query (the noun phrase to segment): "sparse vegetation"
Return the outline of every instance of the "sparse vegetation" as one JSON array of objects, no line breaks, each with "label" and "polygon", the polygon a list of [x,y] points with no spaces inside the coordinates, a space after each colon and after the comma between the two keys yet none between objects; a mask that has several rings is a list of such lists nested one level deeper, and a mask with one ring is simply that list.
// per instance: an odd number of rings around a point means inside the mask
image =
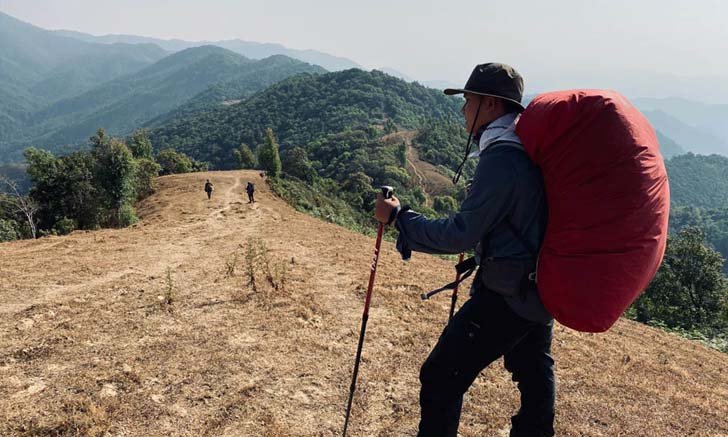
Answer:
[{"label": "sparse vegetation", "polygon": [[[287,279],[287,272],[286,261],[272,259],[269,251],[264,241],[258,238],[249,238],[246,243],[245,248],[245,265],[247,282],[246,286],[250,287],[255,293],[261,292],[265,300],[269,303],[272,297],[271,291],[280,292],[284,292]],[[258,279],[259,274],[263,279],[262,281]]]},{"label": "sparse vegetation", "polygon": [[[371,258],[372,239],[296,213],[260,184],[258,212],[239,204],[239,191],[226,194],[241,175],[220,173],[215,179],[221,205],[247,214],[212,215],[208,209],[188,208],[200,195],[200,174],[177,175],[159,180],[158,194],[145,202],[144,214],[153,217],[142,228],[75,233],[72,237],[3,246],[0,321],[0,364],[6,396],[0,396],[0,435],[90,435],[93,426],[106,434],[165,435],[181,429],[192,435],[218,435],[232,429],[241,434],[254,436],[294,429],[292,434],[341,433],[341,410],[318,407],[346,397]],[[559,386],[559,405],[577,405],[595,420],[563,411],[556,426],[558,435],[672,435],[707,434],[727,427],[728,407],[723,401],[728,356],[676,337],[622,319],[610,332],[596,336],[555,327],[554,355],[558,357],[559,379],[579,383]],[[452,262],[417,254],[409,264],[402,263],[390,243],[383,243],[361,371],[360,389],[365,393],[354,407],[355,429],[375,434],[407,434],[417,426],[418,370],[447,320],[448,296],[421,303],[419,293],[452,280]],[[493,366],[469,394],[474,400],[463,413],[462,435],[496,435],[512,412],[513,384],[503,366]],[[267,281],[262,256],[255,263],[256,293],[248,285],[244,256],[249,245],[258,253],[263,241],[274,283]],[[234,252],[240,254],[235,276],[225,279],[225,259]],[[690,409],[654,390],[656,386],[678,391]],[[171,314],[160,303],[170,282],[172,291]],[[632,399],[641,399],[651,407],[635,409]],[[257,172],[249,171],[242,180],[257,180]]]},{"label": "sparse vegetation", "polygon": [[168,312],[172,312],[173,306],[175,302],[175,287],[171,267],[167,267],[166,272],[165,278],[164,293],[161,297],[160,304],[162,309]]},{"label": "sparse vegetation", "polygon": [[706,245],[704,233],[698,228],[687,227],[669,239],[665,258],[655,278],[643,295],[639,297],[627,313],[629,317],[641,322],[668,329],[691,338],[701,338],[704,343],[717,346],[725,351],[726,333],[728,329],[728,281],[723,272],[723,259],[719,253]]},{"label": "sparse vegetation", "polygon": [[237,267],[238,261],[238,253],[236,252],[228,256],[225,260],[225,277],[228,278],[235,276],[235,271]]},{"label": "sparse vegetation", "polygon": [[248,280],[247,286],[251,287],[253,291],[258,292],[258,288],[256,280],[256,273],[258,258],[258,247],[253,239],[248,239],[245,250],[245,264],[246,276]]}]

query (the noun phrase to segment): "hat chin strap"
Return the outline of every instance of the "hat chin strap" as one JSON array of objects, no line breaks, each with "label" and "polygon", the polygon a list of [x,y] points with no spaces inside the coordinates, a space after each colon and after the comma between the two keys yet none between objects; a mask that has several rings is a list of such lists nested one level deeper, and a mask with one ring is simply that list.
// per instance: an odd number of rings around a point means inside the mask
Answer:
[{"label": "hat chin strap", "polygon": [[462,173],[465,164],[467,160],[470,153],[473,134],[475,130],[475,125],[477,122],[482,105],[482,96],[479,100],[479,105],[469,133],[469,135],[466,146],[465,154],[463,159],[461,163],[458,167],[452,180],[453,184],[457,184]]}]

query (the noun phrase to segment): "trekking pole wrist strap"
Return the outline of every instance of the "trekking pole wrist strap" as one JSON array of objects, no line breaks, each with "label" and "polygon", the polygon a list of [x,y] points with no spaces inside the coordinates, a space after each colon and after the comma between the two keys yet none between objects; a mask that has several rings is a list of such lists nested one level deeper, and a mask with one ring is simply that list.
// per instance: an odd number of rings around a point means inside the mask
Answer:
[{"label": "trekking pole wrist strap", "polygon": [[447,284],[444,286],[426,293],[421,293],[421,299],[426,300],[442,291],[455,289],[458,285],[470,276],[477,269],[478,265],[475,257],[471,257],[462,262],[458,263],[455,267],[457,272],[460,276],[459,279]]},{"label": "trekking pole wrist strap", "polygon": [[388,221],[386,224],[388,225],[393,224],[402,212],[410,210],[410,206],[403,206],[399,205],[391,210]]}]

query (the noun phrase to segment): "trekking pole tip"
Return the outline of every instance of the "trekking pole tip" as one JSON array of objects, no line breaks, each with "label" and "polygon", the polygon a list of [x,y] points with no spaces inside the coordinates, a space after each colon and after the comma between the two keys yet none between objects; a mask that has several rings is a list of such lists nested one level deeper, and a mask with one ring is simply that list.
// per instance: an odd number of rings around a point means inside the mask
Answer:
[{"label": "trekking pole tip", "polygon": [[429,297],[428,293],[422,293],[420,297],[421,297],[422,300],[428,300],[429,298]]}]

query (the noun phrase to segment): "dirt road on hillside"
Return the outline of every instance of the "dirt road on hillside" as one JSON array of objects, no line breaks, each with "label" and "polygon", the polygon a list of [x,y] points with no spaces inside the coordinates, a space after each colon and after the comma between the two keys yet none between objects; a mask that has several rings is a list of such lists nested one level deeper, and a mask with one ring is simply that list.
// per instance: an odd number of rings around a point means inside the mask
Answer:
[{"label": "dirt road on hillside", "polygon": [[414,143],[417,133],[416,131],[400,131],[384,136],[381,140],[386,143],[404,143],[406,148],[406,169],[412,176],[417,186],[419,186],[426,195],[426,204],[431,207],[435,196],[447,195],[453,196],[456,191],[450,179],[446,176],[432,164],[420,159],[419,155],[419,151]]},{"label": "dirt road on hillside", "polygon": [[[161,177],[157,193],[138,206],[141,222],[127,229],[74,233],[68,236],[0,244],[0,435],[229,436],[332,436],[340,434],[358,333],[373,240],[296,212],[271,194],[255,172],[212,172]],[[559,381],[557,435],[574,436],[645,436],[728,436],[728,356],[693,343],[632,322],[622,321],[607,335],[584,335],[557,326],[554,347]],[[453,280],[449,262],[420,254],[405,265],[387,242],[383,245],[350,429],[355,436],[414,436],[417,423],[418,368],[444,326],[449,300],[445,295],[424,303],[417,298],[421,292]],[[461,430],[463,436],[501,435],[517,405],[517,391],[499,362],[479,376],[465,400]],[[256,183],[258,203],[248,205],[243,187],[248,180]],[[207,177],[216,185],[211,202],[201,189]]]}]

